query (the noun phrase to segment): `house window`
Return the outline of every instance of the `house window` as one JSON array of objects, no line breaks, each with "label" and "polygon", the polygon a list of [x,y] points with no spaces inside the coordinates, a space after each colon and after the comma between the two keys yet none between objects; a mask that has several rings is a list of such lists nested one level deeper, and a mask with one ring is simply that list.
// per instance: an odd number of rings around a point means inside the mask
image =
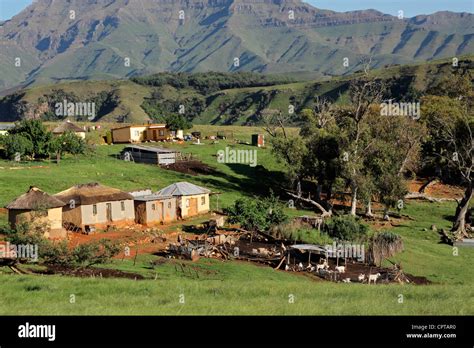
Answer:
[{"label": "house window", "polygon": [[121,209],[123,213],[125,210],[125,202],[122,201],[121,204]]},{"label": "house window", "polygon": [[156,204],[152,204],[152,210],[155,211],[156,209]]},{"label": "house window", "polygon": [[172,205],[172,203],[170,202],[168,202],[168,209],[171,209]]},{"label": "house window", "polygon": [[188,198],[186,201],[186,207],[189,208],[190,206],[190,201]]},{"label": "house window", "polygon": [[93,215],[96,216],[97,216],[97,205],[93,205]]},{"label": "house window", "polygon": [[201,205],[205,205],[206,203],[206,198],[207,197],[203,196],[201,198]]},{"label": "house window", "polygon": [[135,137],[140,137],[140,131],[136,130],[135,133]]},{"label": "house window", "polygon": [[160,136],[164,136],[164,130],[160,130],[159,133]]}]

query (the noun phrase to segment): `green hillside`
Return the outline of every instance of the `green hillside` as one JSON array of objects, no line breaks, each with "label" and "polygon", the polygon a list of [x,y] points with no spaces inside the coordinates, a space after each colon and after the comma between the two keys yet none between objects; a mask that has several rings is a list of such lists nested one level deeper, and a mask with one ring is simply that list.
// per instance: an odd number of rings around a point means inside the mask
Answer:
[{"label": "green hillside", "polygon": [[[183,105],[185,116],[196,124],[231,125],[255,125],[260,123],[259,116],[264,109],[281,110],[283,114],[291,113],[290,106],[294,106],[294,113],[289,116],[297,124],[297,116],[302,109],[312,107],[317,97],[323,97],[337,103],[343,103],[351,80],[358,74],[329,79],[295,82],[291,75],[266,75],[247,73],[232,74],[226,73],[181,74],[161,73],[145,77],[128,80],[100,81],[77,81],[30,88],[0,99],[0,122],[15,121],[22,118],[40,117],[50,121],[57,121],[54,114],[54,103],[63,100],[83,102],[93,101],[97,103],[97,118],[93,121],[112,122],[141,123],[150,120],[163,121],[166,116],[178,113]],[[391,96],[397,99],[415,99],[427,92],[431,92],[450,77],[457,69],[474,71],[474,56],[459,57],[458,67],[452,67],[452,60],[441,60],[425,64],[402,66],[393,66],[373,71],[374,75],[392,84]]]}]

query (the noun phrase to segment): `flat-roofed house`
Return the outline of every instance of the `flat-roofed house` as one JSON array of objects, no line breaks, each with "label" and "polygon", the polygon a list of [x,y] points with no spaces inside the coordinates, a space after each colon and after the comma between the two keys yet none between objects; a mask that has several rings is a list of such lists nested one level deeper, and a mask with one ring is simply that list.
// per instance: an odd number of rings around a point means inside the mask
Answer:
[{"label": "flat-roofed house", "polygon": [[86,135],[86,133],[84,129],[79,127],[68,120],[67,120],[57,127],[53,129],[52,133],[55,135],[61,135],[67,132],[71,132],[75,134],[77,136],[83,139],[85,139]]},{"label": "flat-roofed house", "polygon": [[134,196],[135,212],[135,219],[136,223],[147,226],[159,224],[166,224],[174,221],[177,219],[176,214],[176,198],[172,196],[164,196],[153,194],[151,190],[145,190],[147,191],[134,192],[130,193]]},{"label": "flat-roofed house", "polygon": [[180,182],[171,185],[155,193],[160,196],[171,196],[176,198],[177,202],[177,219],[195,216],[209,212],[210,208],[209,196],[211,191],[205,188],[186,182]]},{"label": "flat-roofed house", "polygon": [[116,128],[111,130],[112,134],[112,139],[113,143],[140,143],[145,141],[146,132],[148,125],[128,125],[122,127]]},{"label": "flat-roofed house", "polygon": [[88,183],[90,184],[77,185],[54,196],[67,204],[63,208],[63,222],[72,230],[81,230],[84,232],[89,232],[96,229],[102,229],[111,226],[124,226],[134,224],[135,218],[134,201],[134,197],[130,194],[117,189],[101,185],[97,183]]},{"label": "flat-roofed house", "polygon": [[16,228],[19,223],[28,223],[32,225],[45,227],[45,237],[55,239],[65,238],[68,232],[63,228],[62,213],[62,207],[66,205],[62,200],[50,195],[36,187],[31,187],[27,192],[16,199],[6,206],[8,213],[8,219],[12,228]]},{"label": "flat-roofed house", "polygon": [[172,137],[171,131],[168,129],[166,124],[155,124],[153,125],[149,125],[146,130],[145,139],[147,141],[166,141],[171,139]]}]

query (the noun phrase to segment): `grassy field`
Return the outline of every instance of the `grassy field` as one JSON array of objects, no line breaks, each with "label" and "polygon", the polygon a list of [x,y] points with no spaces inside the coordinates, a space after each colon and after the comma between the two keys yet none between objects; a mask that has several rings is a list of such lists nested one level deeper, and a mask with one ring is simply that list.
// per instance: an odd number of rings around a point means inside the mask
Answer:
[{"label": "grassy field", "polygon": [[[225,262],[203,259],[196,263],[182,261],[190,271],[182,272],[173,259],[152,266],[158,255],[140,255],[135,265],[129,260],[115,260],[110,264],[99,266],[141,274],[147,280],[105,279],[85,279],[57,276],[16,276],[5,268],[0,268],[0,315],[26,314],[49,315],[101,314],[114,315],[123,314],[142,315],[181,314],[214,315],[248,314],[252,315],[303,314],[335,315],[342,314],[411,315],[446,314],[463,315],[474,314],[474,249],[459,247],[458,256],[454,256],[452,247],[438,243],[438,234],[429,229],[433,223],[439,228],[450,227],[449,217],[455,209],[452,203],[407,203],[404,213],[414,218],[389,229],[403,236],[405,251],[391,259],[400,263],[407,273],[428,278],[433,283],[429,285],[396,285],[334,284],[299,274],[292,274],[242,262]],[[206,163],[216,168],[217,172],[212,175],[193,177],[151,166],[124,162],[113,158],[123,146],[99,146],[95,155],[64,159],[60,165],[47,162],[20,164],[17,170],[11,162],[0,162],[0,205],[4,205],[28,189],[29,185],[36,185],[51,193],[56,193],[74,184],[96,181],[126,190],[149,187],[155,190],[177,181],[189,181],[222,193],[218,206],[230,205],[238,197],[267,193],[270,186],[283,181],[283,175],[268,149],[258,149],[258,164],[265,168],[252,168],[242,165],[217,164],[216,156],[217,150],[234,145],[231,139],[210,145],[173,145],[188,153],[193,153]],[[250,134],[259,130],[236,127],[225,127],[227,131],[234,132],[234,138],[243,141],[250,141]],[[217,131],[217,127],[203,127],[198,130],[211,134]],[[0,224],[5,222],[5,214],[1,214]],[[215,209],[217,202],[214,196],[211,203]],[[75,295],[75,303],[70,303],[71,295]],[[236,145],[248,149],[248,145]]]}]

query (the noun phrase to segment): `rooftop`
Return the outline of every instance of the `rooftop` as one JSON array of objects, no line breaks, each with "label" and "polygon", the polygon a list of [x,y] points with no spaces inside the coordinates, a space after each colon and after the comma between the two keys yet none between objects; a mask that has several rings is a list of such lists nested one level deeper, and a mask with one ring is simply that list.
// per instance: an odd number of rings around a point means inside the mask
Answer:
[{"label": "rooftop", "polygon": [[127,149],[131,149],[148,152],[163,153],[175,153],[178,151],[159,147],[152,146],[138,145],[128,145],[130,146],[126,146],[123,151],[127,151]]},{"label": "rooftop", "polygon": [[68,120],[67,120],[57,127],[51,131],[55,134],[61,134],[69,131],[72,132],[76,133],[85,132],[84,129],[81,128],[74,124]]},{"label": "rooftop", "polygon": [[157,192],[158,195],[165,196],[185,196],[205,194],[211,193],[211,191],[205,188],[186,182],[180,182],[171,185]]},{"label": "rooftop", "polygon": [[27,193],[24,194],[17,198],[5,207],[8,209],[13,210],[37,210],[57,208],[62,207],[66,204],[61,200],[53,196],[52,196],[36,187],[30,187]]},{"label": "rooftop", "polygon": [[121,190],[105,186],[98,183],[89,183],[87,184],[77,185],[55,195],[58,198],[63,201],[68,202],[74,201],[76,205],[87,205],[105,202],[128,200],[133,200],[134,198],[131,194],[121,191]]}]

